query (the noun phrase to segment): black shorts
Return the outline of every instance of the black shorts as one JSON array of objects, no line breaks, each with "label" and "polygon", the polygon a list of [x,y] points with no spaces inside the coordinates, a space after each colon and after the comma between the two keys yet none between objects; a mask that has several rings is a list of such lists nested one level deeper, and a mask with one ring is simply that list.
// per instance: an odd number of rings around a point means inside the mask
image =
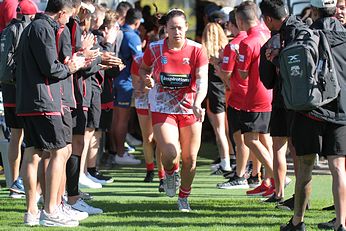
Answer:
[{"label": "black shorts", "polygon": [[311,154],[319,154],[327,156],[330,155],[346,155],[346,125],[342,125],[334,124],[329,122],[313,120],[300,113],[295,113],[292,126],[292,141],[294,146],[296,150],[297,155],[300,156]]},{"label": "black shorts", "polygon": [[63,114],[62,118],[64,129],[65,136],[65,140],[67,144],[71,144],[72,142],[72,134],[73,126],[71,110],[69,107],[64,107],[63,110]]},{"label": "black shorts", "polygon": [[85,133],[86,124],[87,116],[87,111],[84,111],[82,107],[81,106],[77,106],[77,108],[72,110],[71,115],[72,113],[73,131],[73,135],[84,135]]},{"label": "black shorts", "polygon": [[273,106],[273,109],[271,113],[270,124],[270,135],[273,137],[290,137],[291,135],[291,131],[292,123],[295,111],[289,110],[282,108],[274,108]]},{"label": "black shorts", "polygon": [[24,126],[24,134],[26,143],[26,147],[34,147],[40,150],[48,150],[64,148],[66,145],[64,128],[63,121],[61,116],[23,116]]},{"label": "black shorts", "polygon": [[224,82],[210,81],[209,81],[207,97],[210,111],[215,114],[221,113],[226,111],[225,87],[223,83]]},{"label": "black shorts", "polygon": [[87,123],[86,127],[91,128],[99,128],[101,113],[101,94],[98,92],[93,91],[92,94],[90,105],[90,106],[87,113]]},{"label": "black shorts", "polygon": [[230,136],[233,136],[233,134],[241,129],[240,114],[240,110],[237,110],[232,107],[229,106],[227,110],[227,116],[229,127]]},{"label": "black shorts", "polygon": [[101,113],[100,123],[99,126],[100,130],[105,131],[109,131],[111,128],[112,121],[113,111],[112,109],[107,109],[109,110],[102,110]]},{"label": "black shorts", "polygon": [[269,125],[271,112],[248,112],[242,111],[240,112],[241,132],[242,134],[250,132],[256,132],[264,134],[269,133]]},{"label": "black shorts", "polygon": [[23,119],[21,116],[17,116],[16,113],[16,108],[14,107],[4,107],[5,119],[6,126],[10,128],[20,129],[24,128],[24,124]]}]

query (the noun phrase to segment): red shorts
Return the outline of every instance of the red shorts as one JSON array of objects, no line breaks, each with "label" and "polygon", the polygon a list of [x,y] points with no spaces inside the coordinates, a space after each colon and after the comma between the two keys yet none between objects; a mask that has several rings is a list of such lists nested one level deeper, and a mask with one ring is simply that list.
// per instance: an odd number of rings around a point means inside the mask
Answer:
[{"label": "red shorts", "polygon": [[156,124],[164,123],[168,123],[175,126],[180,128],[190,126],[197,122],[197,119],[194,114],[167,114],[156,112],[151,112],[152,116],[152,122],[153,126]]},{"label": "red shorts", "polygon": [[148,116],[149,114],[149,110],[147,109],[137,109],[136,107],[136,111],[138,115]]}]

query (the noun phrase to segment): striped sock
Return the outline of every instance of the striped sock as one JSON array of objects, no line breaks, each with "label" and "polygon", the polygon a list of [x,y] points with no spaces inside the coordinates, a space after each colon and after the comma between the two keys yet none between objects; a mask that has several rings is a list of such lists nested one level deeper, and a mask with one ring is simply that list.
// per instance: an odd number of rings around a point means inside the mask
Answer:
[{"label": "striped sock", "polygon": [[148,163],[150,164],[146,163],[146,170],[149,171],[153,171],[155,167],[155,165],[153,161],[152,163]]},{"label": "striped sock", "polygon": [[188,189],[186,189],[180,186],[179,194],[179,198],[186,198],[190,195],[191,191],[191,187]]},{"label": "striped sock", "polygon": [[179,164],[174,164],[172,169],[169,170],[165,169],[164,169],[167,175],[173,175],[173,173],[179,171]]}]

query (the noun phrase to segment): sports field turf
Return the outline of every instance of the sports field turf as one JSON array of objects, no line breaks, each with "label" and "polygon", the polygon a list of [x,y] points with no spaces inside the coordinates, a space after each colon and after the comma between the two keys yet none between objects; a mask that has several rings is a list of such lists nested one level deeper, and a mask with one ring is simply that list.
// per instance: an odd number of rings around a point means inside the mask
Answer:
[{"label": "sports field turf", "polygon": [[[81,222],[79,227],[72,230],[119,230],[123,231],[132,230],[196,230],[200,231],[207,230],[279,230],[279,225],[288,221],[293,212],[277,210],[274,204],[265,204],[261,202],[261,198],[250,198],[245,195],[245,190],[224,190],[216,189],[216,184],[223,181],[222,176],[210,176],[211,155],[215,152],[215,146],[208,144],[204,144],[201,149],[198,161],[197,173],[193,186],[190,201],[193,212],[187,213],[182,213],[177,210],[176,202],[177,198],[170,198],[158,193],[158,182],[156,178],[154,183],[144,183],[145,168],[143,164],[138,167],[118,167],[104,172],[114,177],[115,182],[97,190],[88,190],[94,197],[90,204],[102,208],[105,212],[101,215],[93,216]],[[321,211],[322,208],[332,204],[331,185],[331,176],[313,176],[312,208],[308,211],[306,216],[307,230],[317,230],[317,223],[333,219],[334,213]],[[48,228],[40,227],[28,228],[23,225],[23,217],[25,205],[24,200],[16,200],[8,198],[8,191],[0,190],[0,230],[43,230]],[[286,197],[291,196],[294,186],[294,180],[286,189]],[[54,228],[51,230],[68,230],[65,228]],[[1,183],[4,187],[4,179],[1,175]]]}]

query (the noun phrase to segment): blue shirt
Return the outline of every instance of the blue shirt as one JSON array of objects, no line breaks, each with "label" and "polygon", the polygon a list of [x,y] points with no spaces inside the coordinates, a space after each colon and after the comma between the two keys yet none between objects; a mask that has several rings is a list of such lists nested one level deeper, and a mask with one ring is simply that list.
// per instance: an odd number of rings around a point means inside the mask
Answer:
[{"label": "blue shirt", "polygon": [[118,78],[121,79],[127,79],[131,80],[131,73],[130,75],[131,66],[133,59],[133,57],[141,54],[142,52],[142,47],[141,40],[137,32],[131,28],[128,24],[125,24],[121,29],[123,32],[123,39],[120,48],[119,54],[119,58],[121,58],[123,62],[126,66],[120,73]]}]

